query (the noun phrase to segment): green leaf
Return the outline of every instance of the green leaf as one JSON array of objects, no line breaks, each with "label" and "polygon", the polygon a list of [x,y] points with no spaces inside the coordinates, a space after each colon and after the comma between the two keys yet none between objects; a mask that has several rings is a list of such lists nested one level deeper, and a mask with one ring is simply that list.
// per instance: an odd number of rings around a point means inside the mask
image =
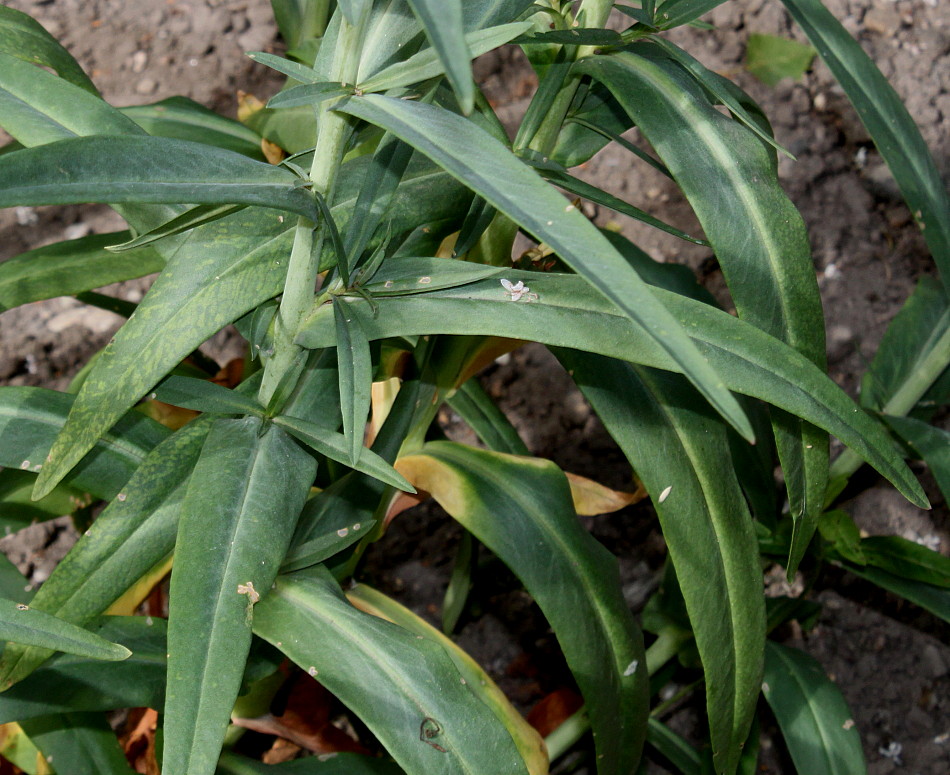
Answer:
[{"label": "green leaf", "polygon": [[548,760],[541,737],[525,720],[482,667],[467,653],[452,640],[437,630],[420,617],[391,598],[364,584],[358,584],[350,589],[346,594],[349,601],[360,610],[392,622],[409,631],[441,646],[457,668],[465,684],[495,715],[507,729],[515,743],[530,775],[546,775],[548,771]]},{"label": "green leaf", "polygon": [[727,1],[725,0],[666,0],[657,10],[655,18],[657,25],[660,29],[666,30],[692,22]]},{"label": "green leaf", "polygon": [[45,465],[37,485],[39,494],[68,472],[94,442],[122,413],[150,391],[156,383],[210,336],[262,302],[280,292],[292,237],[276,215],[250,208],[190,233],[141,303],[136,314],[122,328],[98,358],[78,394],[68,420],[51,451],[52,462]]},{"label": "green leaf", "polygon": [[[747,128],[721,114],[706,99],[689,73],[666,58],[654,43],[641,43],[622,53],[589,58],[578,64],[579,69],[605,83],[625,108],[679,183],[698,217],[722,267],[739,316],[800,351],[819,367],[825,368],[825,340],[821,302],[803,220],[778,183],[776,167],[765,145]],[[783,413],[776,413],[773,423],[779,455],[783,466],[793,522],[793,539],[787,572],[793,574],[813,534],[824,503],[828,469],[827,436],[817,429]]]},{"label": "green leaf", "polygon": [[[73,513],[91,504],[93,497],[74,488],[61,484],[49,495],[38,501],[32,501],[30,497],[35,477],[31,472],[10,468],[0,469],[0,534],[7,535],[26,527],[35,522],[44,521]],[[10,595],[0,590],[0,597],[10,597]]]},{"label": "green leaf", "polygon": [[926,462],[946,501],[950,501],[950,432],[941,429],[912,418],[889,416],[885,415],[884,419],[901,438],[905,440],[913,451]]},{"label": "green leaf", "polygon": [[[188,479],[210,427],[209,419],[198,419],[171,435],[151,451],[125,485],[122,497],[115,498],[59,564],[37,593],[31,604],[35,608],[57,616],[73,624],[84,626],[105,611],[143,576],[170,554],[174,547],[180,509]],[[7,646],[0,664],[0,686],[6,687],[28,675],[50,655],[50,650]]]},{"label": "green leaf", "polygon": [[819,524],[819,530],[823,538],[830,543],[836,552],[843,557],[853,562],[863,565],[865,561],[861,547],[860,530],[848,514],[839,510],[834,510],[823,514]]},{"label": "green leaf", "polygon": [[[0,125],[27,147],[74,137],[95,134],[138,134],[140,131],[133,122],[101,99],[94,88],[90,90],[39,68],[18,57],[16,52],[3,52],[0,43]],[[0,41],[3,28],[0,19]]]},{"label": "green leaf", "polygon": [[151,395],[158,400],[177,406],[201,412],[209,412],[221,414],[236,414],[263,415],[263,409],[253,398],[236,391],[206,380],[173,375],[162,382]]},{"label": "green leaf", "polygon": [[[622,315],[581,277],[512,271],[504,277],[511,282],[522,281],[538,299],[513,302],[503,287],[492,279],[411,297],[378,298],[376,316],[365,302],[354,300],[364,330],[370,340],[399,336],[449,334],[508,337],[587,351],[664,370],[679,371],[679,367],[648,332]],[[689,331],[699,351],[714,365],[730,389],[769,402],[834,434],[895,484],[910,501],[925,508],[928,502],[920,486],[899,455],[881,424],[861,411],[827,376],[803,355],[751,325],[705,304],[656,288],[652,292]],[[333,347],[335,340],[332,316],[327,308],[316,308],[304,323],[296,343],[309,348]]]},{"label": "green leaf", "polygon": [[[597,82],[591,82],[584,90],[579,92],[559,132],[556,146],[550,155],[551,159],[570,169],[587,161],[613,139],[625,149],[647,155],[620,136],[630,128],[632,123],[627,115],[607,89]],[[649,157],[654,165],[659,164]]]},{"label": "green leaf", "polygon": [[168,679],[165,712],[163,770],[190,775],[213,774],[232,709],[239,691],[251,641],[251,625],[255,617],[254,606],[269,591],[289,545],[298,516],[316,472],[316,462],[281,430],[254,417],[233,420],[218,419],[213,425],[191,477],[182,505],[169,600],[168,653]]},{"label": "green leaf", "polygon": [[294,185],[298,178],[287,169],[256,161],[234,152],[199,143],[158,137],[132,136],[101,137],[93,136],[66,139],[37,148],[28,148],[0,157],[0,206],[70,204],[93,202],[118,203],[137,203],[250,204],[292,212],[316,220],[315,206],[310,194]]},{"label": "green leaf", "polygon": [[682,367],[687,375],[719,411],[747,437],[751,437],[751,429],[736,401],[722,385],[721,379],[697,353],[682,329],[592,224],[500,143],[475,125],[456,115],[432,106],[374,95],[350,98],[339,109],[384,127],[428,156],[499,210],[553,248],[560,256],[633,320],[639,321]]},{"label": "green leaf", "polygon": [[782,0],[791,15],[805,32],[848,96],[891,171],[921,231],[941,274],[945,289],[950,286],[950,198],[933,158],[913,120],[891,86],[860,46],[819,0]]},{"label": "green leaf", "polygon": [[[944,289],[936,279],[925,276],[921,278],[913,293],[889,324],[873,359],[862,380],[860,402],[864,407],[878,411],[888,411],[885,407],[893,398],[911,392],[921,394],[921,379],[930,380],[932,372],[944,371],[940,364],[950,363],[950,348],[941,343],[950,327],[950,302]],[[934,406],[924,407],[926,414],[932,413]],[[930,360],[938,361],[934,367],[927,366]],[[908,401],[901,401],[903,410]]]},{"label": "green leaf", "polygon": [[274,645],[321,682],[365,723],[386,749],[407,772],[471,773],[484,771],[528,774],[509,733],[466,681],[441,646],[376,617],[361,612],[349,604],[329,573],[321,566],[278,578],[275,589],[259,605],[254,618],[254,632]]},{"label": "green leaf", "polygon": [[500,275],[503,271],[501,268],[470,263],[466,261],[429,257],[396,256],[384,262],[365,287],[374,297],[405,295],[425,293],[441,289],[458,287],[473,282]]},{"label": "green leaf", "polygon": [[476,378],[470,378],[448,399],[448,403],[475,432],[481,440],[489,449],[519,455],[528,455],[529,451],[517,431],[503,413],[485,392]]},{"label": "green leaf", "polygon": [[347,305],[334,303],[333,307],[336,324],[337,342],[337,357],[342,419],[348,451],[346,463],[354,467],[359,461],[363,445],[366,421],[370,405],[373,370],[369,344],[357,318],[351,315]]},{"label": "green leaf", "polygon": [[465,35],[462,0],[408,0],[409,6],[424,28],[426,36],[438,55],[448,79],[464,114],[468,115],[474,108],[475,87],[472,75],[471,64],[472,54],[469,50]]},{"label": "green leaf", "polygon": [[309,39],[321,37],[325,29],[330,8],[330,4],[325,0],[272,0],[271,4],[280,33],[290,49],[296,48]]},{"label": "green leaf", "polygon": [[114,244],[107,247],[110,252],[119,253],[148,245],[161,239],[185,232],[202,225],[213,222],[241,210],[246,205],[197,205],[186,210],[150,229],[141,233],[133,239],[120,244]]},{"label": "green leaf", "polygon": [[753,33],[749,35],[747,43],[745,65],[749,72],[768,86],[774,87],[784,78],[798,79],[809,69],[817,52],[812,46],[790,39],[773,35]]},{"label": "green leaf", "polygon": [[105,640],[120,643],[132,651],[132,655],[123,661],[109,662],[59,653],[24,680],[0,693],[0,724],[62,713],[111,710],[132,707],[162,707],[165,684],[165,658],[166,651],[165,620],[151,617],[104,617],[89,628]]},{"label": "green leaf", "polygon": [[[75,397],[43,388],[7,386],[0,389],[0,466],[35,472],[42,469],[51,445],[63,425]],[[111,499],[128,480],[151,449],[169,434],[167,429],[138,412],[132,412],[120,420],[111,431],[105,434],[88,455],[80,456],[81,461],[67,479],[68,483],[99,498]]]},{"label": "green leaf", "polygon": [[587,700],[601,774],[633,772],[640,757],[648,708],[648,684],[642,637],[622,597],[615,558],[595,541],[577,520],[566,476],[551,462],[484,451],[449,442],[428,443],[420,454],[401,457],[398,468],[420,489],[430,493],[447,512],[504,561],[521,580],[551,624],[574,676]]},{"label": "green leaf", "polygon": [[73,295],[112,283],[144,276],[164,268],[162,257],[149,247],[127,252],[120,256],[110,252],[105,248],[131,236],[128,231],[108,234],[98,234],[36,248],[0,263],[0,311],[36,301],[61,296]]},{"label": "green leaf", "polygon": [[350,25],[356,25],[363,16],[367,9],[372,4],[372,0],[339,0],[338,4],[345,18]]},{"label": "green leaf", "polygon": [[648,720],[647,743],[673,764],[682,775],[701,775],[701,759],[695,748],[686,740],[652,715]]},{"label": "green leaf", "polygon": [[50,764],[54,765],[59,775],[134,775],[116,736],[103,713],[67,713],[27,720],[22,723],[23,730]]},{"label": "green leaf", "polygon": [[247,56],[252,60],[283,74],[303,84],[313,84],[319,82],[317,73],[311,67],[289,59],[266,52],[248,52]]},{"label": "green leaf", "polygon": [[221,115],[186,97],[174,96],[152,104],[120,108],[121,113],[132,120],[150,135],[154,136],[198,142],[233,151],[260,161],[265,161],[261,146],[261,138],[257,133],[238,121]]},{"label": "green leaf", "polygon": [[96,659],[115,661],[126,659],[132,653],[123,646],[105,640],[93,633],[43,612],[15,602],[11,600],[0,599],[0,639],[78,655]]},{"label": "green leaf", "polygon": [[887,571],[870,565],[862,566],[846,562],[840,563],[851,573],[903,598],[928,611],[946,622],[950,622],[950,590],[945,588],[895,575]]},{"label": "green leaf", "polygon": [[867,772],[859,734],[852,714],[838,688],[825,674],[820,665],[811,657],[798,650],[767,642],[766,647],[766,663],[763,692],[778,723],[798,773],[821,773],[829,775],[858,775]]},{"label": "green leaf", "polygon": [[705,673],[707,713],[717,772],[734,772],[752,720],[761,684],[765,620],[757,542],[751,518],[734,470],[725,426],[702,409],[695,391],[679,376],[576,352],[558,349],[557,354],[637,473],[653,500],[685,603]]},{"label": "green leaf", "polygon": [[376,524],[376,520],[371,519],[365,522],[356,522],[350,525],[338,528],[296,546],[288,552],[280,568],[281,573],[287,573],[316,565],[330,558],[367,535],[369,530]]},{"label": "green leaf", "polygon": [[353,94],[353,88],[336,82],[321,82],[319,83],[306,83],[291,87],[279,92],[270,99],[267,104],[267,109],[282,109],[305,106],[317,108],[325,101]]},{"label": "green leaf", "polygon": [[[274,418],[274,422],[319,453],[346,465],[350,465],[350,440],[343,435],[315,423],[297,417],[281,416]],[[414,488],[397,471],[378,455],[365,447],[361,452],[357,461],[352,466],[355,470],[360,471],[407,492],[415,492]]]},{"label": "green leaf", "polygon": [[573,27],[569,29],[546,31],[524,36],[515,42],[523,45],[540,44],[551,44],[591,46],[600,46],[607,47],[624,45],[624,40],[618,31],[599,28],[581,28]]},{"label": "green leaf", "polygon": [[898,536],[872,536],[861,540],[860,548],[867,563],[899,577],[945,588],[950,588],[950,558],[926,547]]},{"label": "green leaf", "polygon": [[217,771],[218,775],[404,775],[402,769],[392,762],[360,754],[340,752],[327,757],[319,756],[312,756],[272,765],[265,764],[258,760],[245,757],[229,752],[223,752],[219,760]]},{"label": "green leaf", "polygon": [[[357,85],[361,92],[379,92],[410,85],[444,74],[445,67],[438,52],[433,48],[425,48],[407,59],[396,61]],[[472,57],[477,57],[507,43],[531,27],[531,23],[521,22],[494,27],[469,33],[464,38]]]},{"label": "green leaf", "polygon": [[33,64],[48,67],[56,71],[61,78],[76,85],[93,94],[99,94],[92,82],[65,48],[36,21],[26,14],[7,6],[0,6],[0,52],[13,55]]}]

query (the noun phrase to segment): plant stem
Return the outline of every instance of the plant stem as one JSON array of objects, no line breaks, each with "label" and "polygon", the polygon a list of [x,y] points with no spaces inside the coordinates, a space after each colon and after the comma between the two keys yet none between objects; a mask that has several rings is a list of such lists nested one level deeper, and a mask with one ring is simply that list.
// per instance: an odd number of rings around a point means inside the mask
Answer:
[{"label": "plant stem", "polygon": [[[912,372],[894,393],[881,410],[881,414],[901,417],[906,416],[926,393],[937,379],[950,365],[950,326],[947,326],[934,344],[918,362]],[[830,481],[850,478],[865,461],[850,449],[846,449],[834,462],[830,469]]]},{"label": "plant stem", "polygon": [[[314,227],[307,218],[299,218],[296,227],[284,289],[275,323],[273,355],[266,362],[258,399],[266,406],[300,350],[294,341],[300,325],[313,300],[320,260],[327,229],[322,221]],[[312,190],[331,201],[349,132],[349,119],[332,109],[332,104],[322,103],[318,108],[318,131],[314,156],[309,175]],[[342,19],[329,78],[347,84],[354,83],[357,76],[365,24],[368,14],[369,7],[355,26]]]}]

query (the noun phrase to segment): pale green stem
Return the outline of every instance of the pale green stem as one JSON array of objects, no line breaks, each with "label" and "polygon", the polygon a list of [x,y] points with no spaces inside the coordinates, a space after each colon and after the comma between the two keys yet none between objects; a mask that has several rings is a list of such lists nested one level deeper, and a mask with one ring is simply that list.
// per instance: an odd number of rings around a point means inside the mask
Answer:
[{"label": "pale green stem", "polygon": [[[934,345],[918,363],[909,376],[882,408],[882,414],[900,417],[906,416],[916,405],[937,379],[950,365],[950,327],[947,327]],[[830,469],[830,478],[832,482],[848,478],[856,472],[865,461],[850,449],[846,449],[834,462]]]},{"label": "pale green stem", "polygon": [[[297,225],[284,290],[275,323],[273,352],[266,362],[259,394],[260,401],[266,406],[300,350],[294,341],[300,326],[313,301],[320,259],[327,230],[322,222],[315,228],[307,218],[299,218]],[[318,132],[314,156],[309,175],[312,190],[331,200],[347,139],[349,127],[348,119],[325,103],[318,108]],[[358,73],[366,13],[357,25],[351,25],[343,18],[329,78],[347,84],[354,84]]]}]

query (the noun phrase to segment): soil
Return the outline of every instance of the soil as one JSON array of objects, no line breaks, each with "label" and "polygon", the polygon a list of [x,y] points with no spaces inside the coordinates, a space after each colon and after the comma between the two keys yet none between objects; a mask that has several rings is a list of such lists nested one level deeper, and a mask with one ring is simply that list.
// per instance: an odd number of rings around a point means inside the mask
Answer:
[{"label": "soil", "polygon": [[[705,17],[715,30],[679,29],[670,36],[709,67],[736,80],[765,108],[778,138],[798,159],[779,158],[782,182],[808,224],[824,304],[831,376],[853,395],[887,325],[921,276],[935,273],[933,262],[882,160],[832,76],[819,61],[801,80],[765,87],[742,68],[748,34],[767,33],[804,40],[778,2],[749,0],[720,6]],[[222,113],[234,115],[238,90],[268,97],[280,82],[243,55],[249,50],[281,50],[267,0],[169,0],[159,3],[112,0],[9,0],[5,4],[32,14],[71,51],[113,105],[143,104],[182,93]],[[947,626],[890,596],[833,572],[816,595],[825,608],[814,630],[788,632],[789,641],[814,655],[839,684],[855,715],[872,775],[900,772],[940,775],[950,770],[950,655]],[[827,0],[828,7],[860,41],[897,90],[920,127],[945,180],[950,179],[950,15],[942,0]],[[569,470],[623,488],[631,485],[630,469],[565,373],[542,347],[528,346],[503,359],[484,373],[484,384],[517,425],[530,449]],[[476,602],[483,615],[464,620],[458,638],[491,672],[520,707],[527,708],[566,679],[553,637],[528,597],[492,565]],[[0,315],[0,383],[64,387],[89,356],[104,344],[121,322],[115,315],[57,298]],[[374,552],[377,583],[435,621],[459,533],[449,519],[431,509],[401,517]],[[665,552],[648,507],[639,507],[584,522],[620,558],[625,597],[637,611],[657,583]],[[877,482],[847,505],[862,529],[872,534],[897,533],[950,554],[950,515],[926,470],[919,470],[935,509],[923,513]],[[690,233],[699,231],[694,216],[671,182],[617,149],[606,149],[584,167],[583,176]],[[122,221],[103,206],[0,210],[0,261],[42,244],[122,228]],[[478,61],[475,74],[507,126],[516,125],[535,83],[518,50],[506,49]],[[43,582],[75,535],[67,519],[30,527],[0,544],[34,584]],[[594,207],[590,212],[601,224],[612,221],[656,259],[688,262],[721,298],[725,286],[708,251]],[[768,723],[763,734],[762,772],[794,772]],[[234,337],[221,336],[205,348],[222,363],[236,353]],[[136,280],[107,290],[134,302],[141,298],[149,282]],[[441,419],[448,435],[465,439],[467,429],[446,410]],[[671,722],[686,733],[695,719],[686,707]]]}]

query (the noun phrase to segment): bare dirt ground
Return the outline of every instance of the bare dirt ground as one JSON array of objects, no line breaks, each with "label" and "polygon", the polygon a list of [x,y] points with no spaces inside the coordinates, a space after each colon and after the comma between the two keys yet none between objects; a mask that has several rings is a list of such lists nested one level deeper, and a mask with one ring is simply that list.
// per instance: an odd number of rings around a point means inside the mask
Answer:
[{"label": "bare dirt ground", "polygon": [[[677,29],[671,36],[710,68],[735,79],[765,107],[779,140],[797,156],[797,162],[780,159],[782,181],[808,223],[824,302],[831,376],[853,394],[887,324],[921,277],[935,269],[889,174],[840,89],[820,62],[801,80],[767,88],[743,70],[745,41],[751,32],[801,37],[778,1],[748,0],[721,6],[706,17],[716,30]],[[266,0],[11,0],[5,4],[32,14],[71,51],[113,105],[143,104],[182,93],[220,112],[234,115],[238,90],[268,97],[279,83],[243,55],[245,51],[279,48]],[[872,775],[901,772],[940,775],[950,771],[950,630],[933,618],[853,580],[831,575],[817,596],[825,606],[819,625],[807,634],[791,633],[795,643],[815,656],[840,685],[855,714]],[[830,10],[855,34],[903,98],[935,156],[945,180],[950,179],[950,14],[945,0],[827,0]],[[629,469],[568,379],[543,349],[529,346],[485,374],[485,384],[517,424],[530,448],[572,471],[629,485]],[[63,388],[82,363],[108,340],[120,321],[113,315],[59,298],[0,315],[0,382]],[[538,655],[554,649],[522,592],[484,591],[484,615],[462,627],[460,638],[525,708],[553,685],[538,675]],[[424,517],[405,521],[378,547],[380,583],[401,594],[405,602],[430,616],[441,600],[457,533],[448,521]],[[868,533],[897,533],[950,553],[948,508],[925,471],[920,471],[935,509],[927,514],[913,508],[885,486],[876,483],[847,506]],[[607,149],[585,166],[584,174],[612,192],[688,231],[697,231],[696,220],[671,183],[619,151]],[[0,211],[0,261],[40,245],[122,227],[122,221],[104,207]],[[656,582],[663,551],[647,509],[587,521],[592,531],[620,557],[627,601],[637,610]],[[504,120],[511,124],[524,109],[534,83],[516,51],[507,51],[478,62],[475,73]],[[59,522],[37,525],[4,542],[4,549],[36,583],[43,581],[68,544],[71,526]],[[723,282],[707,252],[606,212],[598,212],[598,222],[615,221],[656,259],[688,261],[715,293]],[[764,736],[763,771],[793,772],[768,735]],[[135,281],[110,291],[137,302],[148,284]],[[894,742],[903,748],[900,758],[882,754]],[[228,344],[219,340],[214,351],[223,362]],[[446,413],[448,431],[456,427]]]}]

